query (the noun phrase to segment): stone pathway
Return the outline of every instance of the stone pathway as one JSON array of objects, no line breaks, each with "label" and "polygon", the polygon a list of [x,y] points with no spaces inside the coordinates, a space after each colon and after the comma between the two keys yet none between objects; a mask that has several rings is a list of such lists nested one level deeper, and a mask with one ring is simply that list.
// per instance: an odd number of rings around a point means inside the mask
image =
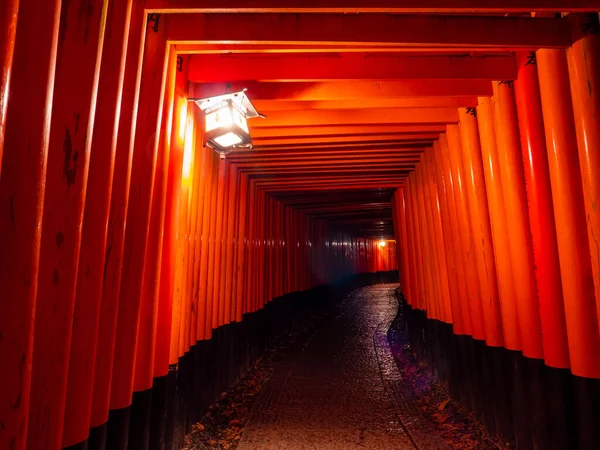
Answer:
[{"label": "stone pathway", "polygon": [[252,410],[238,449],[242,450],[273,449],[292,450],[311,449],[336,450],[362,448],[367,449],[414,449],[435,450],[448,448],[426,420],[421,417],[409,392],[405,391],[387,342],[386,333],[397,312],[398,303],[394,295],[395,284],[372,286],[354,291],[338,315],[325,323],[303,344],[277,365],[274,373],[261,392]]}]

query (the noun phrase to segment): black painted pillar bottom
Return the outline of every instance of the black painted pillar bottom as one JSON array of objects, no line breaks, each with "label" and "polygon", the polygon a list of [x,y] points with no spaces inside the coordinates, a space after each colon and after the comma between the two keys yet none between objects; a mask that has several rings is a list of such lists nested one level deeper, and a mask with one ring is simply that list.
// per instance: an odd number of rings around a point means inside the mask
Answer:
[{"label": "black painted pillar bottom", "polygon": [[344,297],[346,293],[356,288],[376,283],[398,282],[398,271],[367,273],[345,279],[332,286],[319,286],[306,291],[291,293],[271,301],[262,309],[256,312],[244,314],[242,323],[234,322],[213,330],[212,339],[197,342],[179,359],[178,364],[170,366],[167,376],[155,378],[151,389],[134,393],[131,407],[110,411],[108,423],[90,430],[89,439],[68,450],[180,450],[185,436],[211,405],[221,398],[221,393],[227,391],[261,355],[264,351],[276,343],[278,338],[286,334],[298,331],[322,312],[327,311]]},{"label": "black painted pillar bottom", "polygon": [[418,357],[427,362],[432,372],[448,390],[449,394],[471,412],[485,425],[489,432],[503,442],[510,442],[521,450],[564,450],[569,449],[600,450],[600,380],[573,376],[568,369],[559,369],[546,366],[542,360],[525,357],[520,352],[489,346],[468,336],[454,335],[450,325],[427,318],[423,311],[412,309],[402,298],[400,312],[408,329],[410,343]]}]

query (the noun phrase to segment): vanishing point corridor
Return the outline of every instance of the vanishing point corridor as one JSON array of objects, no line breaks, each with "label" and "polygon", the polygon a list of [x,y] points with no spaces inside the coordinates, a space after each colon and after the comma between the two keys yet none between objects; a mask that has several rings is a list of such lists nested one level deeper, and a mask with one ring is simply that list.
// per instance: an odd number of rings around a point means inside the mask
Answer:
[{"label": "vanishing point corridor", "polygon": [[0,450],[156,450],[307,449],[600,450],[600,0],[79,0],[0,0]]},{"label": "vanishing point corridor", "polygon": [[[268,382],[252,412],[238,449],[324,449],[357,448],[388,449],[415,449],[403,428],[387,393],[383,377],[391,371],[397,371],[393,358],[377,354],[378,339],[387,339],[387,330],[399,309],[392,285],[381,285],[356,291],[335,317],[318,328],[298,354],[276,367],[276,372]],[[393,366],[380,368],[380,364]]]}]

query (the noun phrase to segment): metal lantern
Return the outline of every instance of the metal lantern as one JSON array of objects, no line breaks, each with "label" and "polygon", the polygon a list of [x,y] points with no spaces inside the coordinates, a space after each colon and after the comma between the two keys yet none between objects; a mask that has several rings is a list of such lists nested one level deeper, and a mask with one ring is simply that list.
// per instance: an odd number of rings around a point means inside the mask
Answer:
[{"label": "metal lantern", "polygon": [[244,91],[230,93],[208,98],[194,100],[204,115],[204,145],[208,145],[220,154],[222,158],[236,148],[252,148],[252,143],[248,127],[247,120],[257,117],[265,117],[258,113]]}]

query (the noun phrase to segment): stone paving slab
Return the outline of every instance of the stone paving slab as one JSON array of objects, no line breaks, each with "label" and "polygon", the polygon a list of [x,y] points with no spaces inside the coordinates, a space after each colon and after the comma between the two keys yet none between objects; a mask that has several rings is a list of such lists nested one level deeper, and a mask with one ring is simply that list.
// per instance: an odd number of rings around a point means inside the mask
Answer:
[{"label": "stone paving slab", "polygon": [[280,362],[259,396],[252,410],[238,449],[242,450],[283,449],[295,450],[308,449],[414,449],[439,450],[447,448],[435,432],[427,427],[427,423],[419,414],[409,395],[404,395],[401,382],[385,335],[397,312],[397,301],[393,294],[396,285],[378,285],[354,291],[339,314],[321,325],[308,340]]}]

